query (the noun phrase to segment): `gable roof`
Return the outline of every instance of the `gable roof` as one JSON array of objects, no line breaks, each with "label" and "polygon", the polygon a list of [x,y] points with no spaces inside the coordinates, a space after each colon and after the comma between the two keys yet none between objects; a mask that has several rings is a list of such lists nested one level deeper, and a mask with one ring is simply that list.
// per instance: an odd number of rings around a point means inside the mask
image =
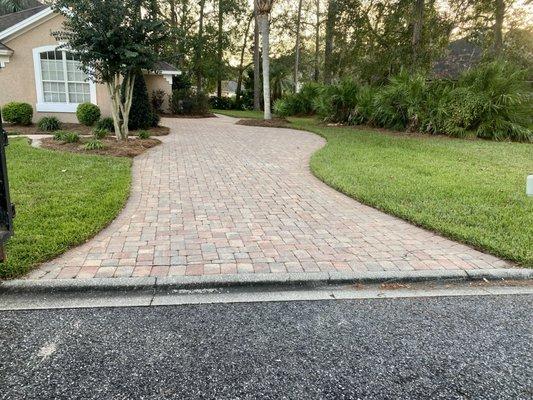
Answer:
[{"label": "gable roof", "polygon": [[481,60],[483,53],[482,48],[464,38],[453,41],[449,44],[446,55],[435,63],[433,67],[433,74],[440,77],[445,77],[455,79],[464,71],[476,65]]},{"label": "gable roof", "polygon": [[0,32],[1,32],[34,15],[47,8],[48,6],[41,4],[18,12],[11,13],[4,15],[0,16]]},{"label": "gable roof", "polygon": [[179,71],[176,67],[169,63],[165,61],[158,61],[157,63],[156,61],[155,67],[154,69],[158,72],[179,72]]}]

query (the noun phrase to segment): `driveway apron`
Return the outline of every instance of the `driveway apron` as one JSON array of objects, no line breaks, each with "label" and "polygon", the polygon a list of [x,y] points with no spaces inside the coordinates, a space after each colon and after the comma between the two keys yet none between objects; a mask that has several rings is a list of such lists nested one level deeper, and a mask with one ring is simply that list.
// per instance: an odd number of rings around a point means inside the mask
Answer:
[{"label": "driveway apron", "polygon": [[134,159],[132,192],[125,208],[114,222],[88,242],[41,266],[28,275],[29,279],[128,277],[219,274],[348,271],[455,270],[503,268],[511,265],[500,259],[455,242],[359,203],[335,191],[314,177],[309,170],[309,157],[326,143],[323,139],[311,133],[289,129],[237,126],[234,118],[220,117],[201,119],[163,119],[162,123],[171,128],[171,134],[161,138],[162,144]]}]

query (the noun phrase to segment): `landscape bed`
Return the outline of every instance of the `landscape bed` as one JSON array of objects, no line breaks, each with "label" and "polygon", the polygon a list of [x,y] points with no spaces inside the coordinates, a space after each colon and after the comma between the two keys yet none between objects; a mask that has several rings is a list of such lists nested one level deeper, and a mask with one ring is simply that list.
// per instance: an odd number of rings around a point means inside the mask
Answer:
[{"label": "landscape bed", "polygon": [[[289,118],[292,127],[316,133],[327,139],[327,145],[311,157],[311,170],[320,179],[332,187],[361,202],[453,239],[527,267],[533,267],[533,198],[528,198],[525,193],[526,176],[533,173],[533,145],[526,143],[458,139],[440,136],[401,133],[362,127],[327,126],[313,118]],[[261,118],[263,114],[253,111],[217,111],[217,113],[240,118]]]},{"label": "landscape bed", "polygon": [[[36,134],[40,135],[45,134],[51,134],[54,132],[43,131],[39,129],[37,125],[24,126],[20,125],[6,124],[4,127],[8,134],[13,135],[32,135]],[[61,130],[75,132],[83,136],[88,136],[93,134],[94,127],[76,123],[61,123]],[[170,131],[168,127],[160,126],[146,129],[152,136],[161,136],[168,135]],[[135,136],[139,132],[136,130],[130,130],[130,136]],[[115,135],[112,131],[109,135]]]},{"label": "landscape bed", "polygon": [[82,137],[78,143],[69,143],[55,140],[52,138],[46,138],[41,140],[41,147],[48,149],[72,152],[76,153],[91,154],[106,155],[120,157],[134,157],[141,154],[145,151],[162,143],[158,139],[150,138],[147,139],[131,138],[127,141],[118,141],[114,138],[110,137],[100,140],[103,147],[100,149],[93,149],[89,150],[84,146],[91,141],[91,139]]},{"label": "landscape bed", "polygon": [[23,275],[39,264],[53,258],[74,246],[84,242],[96,234],[113,220],[122,209],[128,197],[131,183],[131,160],[126,158],[85,155],[34,148],[30,146],[26,138],[11,138],[6,149],[12,202],[16,205],[17,214],[14,223],[15,233],[6,246],[7,262],[0,264],[0,279],[12,278]]}]

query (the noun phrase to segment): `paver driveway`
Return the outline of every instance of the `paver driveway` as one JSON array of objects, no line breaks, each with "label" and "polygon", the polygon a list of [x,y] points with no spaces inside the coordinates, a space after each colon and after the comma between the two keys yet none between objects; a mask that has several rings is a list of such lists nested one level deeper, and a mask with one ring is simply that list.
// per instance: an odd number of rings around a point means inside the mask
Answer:
[{"label": "paver driveway", "polygon": [[172,128],[170,135],[162,138],[163,144],[135,159],[132,195],[124,211],[109,227],[85,244],[42,266],[30,274],[28,278],[76,278],[290,272],[408,270],[494,268],[508,266],[506,262],[441,237],[354,201],[326,186],[310,173],[308,163],[310,155],[324,144],[324,140],[313,134],[295,130],[238,126],[232,118],[222,117],[206,119],[167,119],[162,122]]}]

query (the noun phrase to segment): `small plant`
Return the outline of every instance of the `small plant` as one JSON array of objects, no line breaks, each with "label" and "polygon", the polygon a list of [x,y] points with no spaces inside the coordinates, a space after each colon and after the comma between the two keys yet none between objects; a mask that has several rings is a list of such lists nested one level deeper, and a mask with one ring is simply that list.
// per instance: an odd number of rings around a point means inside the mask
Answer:
[{"label": "small plant", "polygon": [[59,139],[67,143],[75,143],[79,142],[80,138],[78,133],[74,132],[66,131],[67,132],[63,132],[62,139]]},{"label": "small plant", "polygon": [[151,103],[154,110],[158,113],[163,113],[163,106],[165,99],[166,93],[164,90],[158,89],[160,90],[156,90],[152,91]]},{"label": "small plant", "polygon": [[15,124],[26,125],[30,125],[32,121],[33,115],[33,109],[31,105],[27,103],[17,102],[10,102],[5,105],[2,109],[2,117],[4,121],[9,122]]},{"label": "small plant", "polygon": [[95,129],[104,129],[110,132],[114,132],[114,123],[113,118],[109,117],[108,117],[100,119],[95,125]]},{"label": "small plant", "polygon": [[61,128],[61,124],[58,118],[51,116],[49,117],[44,117],[39,120],[38,125],[39,130],[49,132],[57,131]]},{"label": "small plant", "polygon": [[81,103],[77,108],[76,115],[80,123],[87,126],[93,126],[100,118],[101,113],[99,107],[91,103]]},{"label": "small plant", "polygon": [[140,130],[137,135],[139,139],[149,139],[151,135],[150,132],[149,132],[145,130]]},{"label": "small plant", "polygon": [[84,148],[87,150],[100,150],[104,148],[105,147],[102,141],[98,139],[94,138],[93,138],[85,144]]},{"label": "small plant", "polygon": [[68,132],[66,131],[61,131],[59,130],[54,132],[53,139],[57,141],[64,141],[65,139],[65,137]]},{"label": "small plant", "polygon": [[93,135],[95,139],[100,140],[105,138],[109,133],[110,132],[106,129],[102,128],[94,128],[93,131]]}]

